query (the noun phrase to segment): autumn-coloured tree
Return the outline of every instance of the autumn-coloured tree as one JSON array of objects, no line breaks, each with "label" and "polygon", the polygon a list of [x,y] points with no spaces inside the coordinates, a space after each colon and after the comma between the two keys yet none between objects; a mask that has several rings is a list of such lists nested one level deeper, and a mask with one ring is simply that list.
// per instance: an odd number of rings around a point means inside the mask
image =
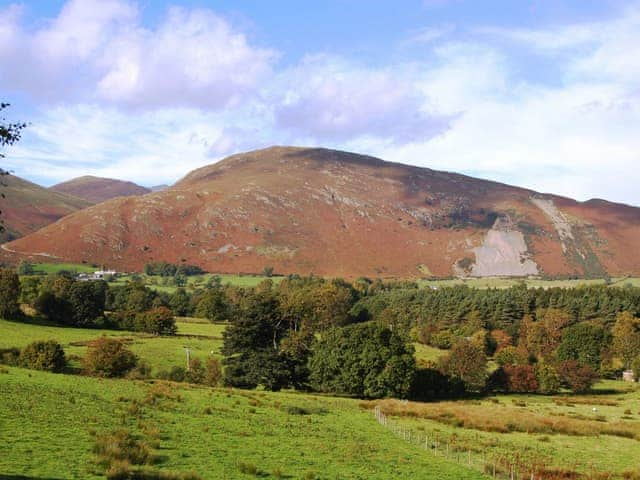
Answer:
[{"label": "autumn-coloured tree", "polygon": [[450,353],[440,359],[440,368],[448,375],[464,382],[466,389],[470,391],[480,391],[484,388],[487,376],[487,360],[483,348],[476,344],[467,340],[463,339],[453,344]]},{"label": "autumn-coloured tree", "polygon": [[621,358],[626,368],[630,368],[632,362],[640,353],[640,319],[635,317],[630,313],[625,311],[618,314],[616,318],[616,322],[612,330],[613,339],[612,346],[614,354]]}]

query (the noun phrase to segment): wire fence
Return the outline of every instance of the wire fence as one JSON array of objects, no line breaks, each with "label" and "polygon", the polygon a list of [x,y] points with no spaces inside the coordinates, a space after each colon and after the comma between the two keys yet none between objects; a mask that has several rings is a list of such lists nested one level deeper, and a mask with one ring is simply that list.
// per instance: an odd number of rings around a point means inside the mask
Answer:
[{"label": "wire fence", "polygon": [[420,431],[416,432],[393,420],[382,411],[379,405],[374,408],[374,414],[378,423],[391,431],[398,437],[410,443],[417,445],[433,456],[446,458],[472,469],[478,470],[496,479],[521,480],[545,480],[556,476],[546,471],[544,463],[539,459],[524,458],[517,454],[507,455],[487,455],[485,449],[479,446],[473,446],[466,442],[457,441],[455,437],[447,437],[441,433]]}]

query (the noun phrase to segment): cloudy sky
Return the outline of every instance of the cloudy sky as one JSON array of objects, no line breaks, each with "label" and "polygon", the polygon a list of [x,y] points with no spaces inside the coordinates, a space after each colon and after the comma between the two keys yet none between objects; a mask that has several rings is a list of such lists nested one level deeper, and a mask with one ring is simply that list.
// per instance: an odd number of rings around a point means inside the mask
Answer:
[{"label": "cloudy sky", "polygon": [[36,0],[17,3],[0,0],[0,101],[8,101],[7,120],[30,122],[22,141],[7,151],[4,167],[45,186],[86,173],[131,180],[147,186],[174,182],[193,168],[212,163],[231,153],[277,144],[331,147],[375,155],[388,160],[459,172],[586,200],[595,196],[640,206],[640,1],[543,0],[499,1],[455,0],[327,0],[323,2],[214,0]]}]

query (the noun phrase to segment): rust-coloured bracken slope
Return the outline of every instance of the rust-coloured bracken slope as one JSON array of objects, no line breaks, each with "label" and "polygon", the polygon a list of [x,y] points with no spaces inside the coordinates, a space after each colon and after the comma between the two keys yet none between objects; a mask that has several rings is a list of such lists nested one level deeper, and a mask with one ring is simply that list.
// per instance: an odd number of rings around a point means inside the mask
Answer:
[{"label": "rust-coloured bracken slope", "polygon": [[212,272],[260,272],[269,265],[277,272],[342,276],[420,277],[461,275],[487,276],[640,274],[640,209],[601,201],[580,202],[461,175],[391,163],[370,157],[325,149],[275,147],[233,156],[214,165],[198,169],[167,190],[139,197],[119,198],[82,210],[29,236],[4,246],[5,250],[36,259],[41,255],[60,260],[98,263],[124,270],[139,270],[146,262],[161,260],[197,264]]},{"label": "rust-coloured bracken slope", "polygon": [[94,204],[119,197],[135,196],[142,195],[151,192],[151,190],[131,182],[113,179],[90,176],[82,176],[50,187],[51,190],[72,195],[85,200]]},{"label": "rust-coloured bracken slope", "polygon": [[67,215],[90,205],[90,203],[82,199],[47,189],[13,175],[9,175],[2,178],[3,185],[0,191],[5,196],[0,199],[0,210],[2,214],[1,218],[4,222],[4,230],[0,235],[0,241],[7,241],[33,232]]}]

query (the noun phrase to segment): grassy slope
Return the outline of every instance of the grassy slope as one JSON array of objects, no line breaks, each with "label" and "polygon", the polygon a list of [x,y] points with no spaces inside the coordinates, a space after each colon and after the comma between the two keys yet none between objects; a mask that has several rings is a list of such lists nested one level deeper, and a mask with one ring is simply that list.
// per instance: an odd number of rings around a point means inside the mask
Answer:
[{"label": "grassy slope", "polygon": [[186,362],[185,346],[190,348],[192,357],[204,359],[213,352],[214,356],[219,357],[222,344],[222,332],[225,326],[208,323],[196,323],[184,321],[178,321],[178,335],[174,337],[159,337],[133,332],[93,329],[86,329],[19,323],[0,319],[0,348],[17,347],[23,347],[29,343],[38,340],[56,339],[62,344],[67,355],[78,356],[83,356],[87,347],[78,343],[92,340],[104,336],[114,336],[127,338],[131,340],[131,350],[150,364],[155,372],[159,370],[167,370],[176,365],[184,366]]},{"label": "grassy slope", "polygon": [[[140,420],[160,428],[160,454],[165,458],[159,468],[177,471],[196,471],[205,478],[217,479],[250,478],[238,472],[237,461],[255,464],[266,478],[276,478],[269,473],[279,468],[288,478],[300,478],[312,472],[322,479],[380,479],[403,478],[438,479],[480,479],[480,474],[427,454],[418,447],[405,443],[377,424],[369,411],[359,409],[357,401],[288,393],[244,392],[173,385],[172,389],[182,397],[182,401],[156,406],[144,404],[137,418],[131,418],[128,399],[142,399],[153,386],[139,382],[97,379],[53,374],[10,368],[0,375],[0,390],[3,400],[0,404],[0,476],[12,474],[54,478],[95,478],[90,474],[92,438],[88,430],[102,431],[117,428],[121,422],[135,431]],[[315,413],[308,415],[287,414],[287,406],[304,407]]]}]

